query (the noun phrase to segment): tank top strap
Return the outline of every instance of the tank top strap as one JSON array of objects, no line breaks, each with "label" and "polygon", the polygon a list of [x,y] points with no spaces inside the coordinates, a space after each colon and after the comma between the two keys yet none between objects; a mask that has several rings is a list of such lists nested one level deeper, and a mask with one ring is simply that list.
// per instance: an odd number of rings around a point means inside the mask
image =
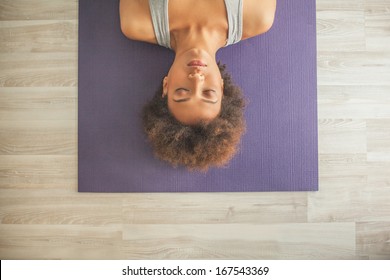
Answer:
[{"label": "tank top strap", "polygon": [[227,42],[225,46],[226,46],[237,43],[241,40],[243,31],[243,0],[225,0],[226,12],[227,10],[228,26],[229,26]]},{"label": "tank top strap", "polygon": [[169,18],[168,13],[168,0],[149,0],[149,5],[153,26],[156,39],[158,44],[167,48],[171,49],[170,40]]}]

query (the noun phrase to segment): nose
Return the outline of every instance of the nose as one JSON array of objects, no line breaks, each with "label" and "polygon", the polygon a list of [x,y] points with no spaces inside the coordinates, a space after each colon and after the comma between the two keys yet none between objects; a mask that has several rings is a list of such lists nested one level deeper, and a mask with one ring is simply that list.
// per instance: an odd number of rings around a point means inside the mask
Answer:
[{"label": "nose", "polygon": [[204,81],[204,75],[203,73],[199,71],[195,71],[195,72],[189,74],[189,79],[193,80]]}]

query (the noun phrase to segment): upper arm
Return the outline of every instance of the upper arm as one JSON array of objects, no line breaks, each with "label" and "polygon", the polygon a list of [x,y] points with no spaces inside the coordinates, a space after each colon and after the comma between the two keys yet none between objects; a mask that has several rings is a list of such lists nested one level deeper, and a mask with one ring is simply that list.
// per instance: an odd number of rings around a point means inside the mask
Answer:
[{"label": "upper arm", "polygon": [[249,38],[267,32],[273,25],[276,8],[276,0],[243,0],[243,39]]},{"label": "upper arm", "polygon": [[120,24],[122,33],[128,38],[135,40],[153,42],[155,41],[154,31],[150,15],[148,0],[120,0]]}]

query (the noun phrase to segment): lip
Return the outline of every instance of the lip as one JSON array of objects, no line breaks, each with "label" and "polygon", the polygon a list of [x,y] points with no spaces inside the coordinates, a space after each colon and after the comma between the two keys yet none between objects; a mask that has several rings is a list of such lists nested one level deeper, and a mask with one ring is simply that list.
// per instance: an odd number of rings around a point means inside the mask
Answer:
[{"label": "lip", "polygon": [[200,60],[192,60],[191,62],[187,64],[187,66],[192,67],[207,67],[207,64]]}]

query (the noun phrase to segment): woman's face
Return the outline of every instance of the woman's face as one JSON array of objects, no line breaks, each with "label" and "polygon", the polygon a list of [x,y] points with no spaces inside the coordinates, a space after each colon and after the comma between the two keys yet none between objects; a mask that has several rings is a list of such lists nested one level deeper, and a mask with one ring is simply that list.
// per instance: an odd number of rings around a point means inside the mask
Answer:
[{"label": "woman's face", "polygon": [[195,49],[193,49],[176,56],[168,74],[164,79],[163,86],[163,96],[167,94],[168,102],[168,107],[170,111],[177,120],[184,124],[194,124],[200,121],[209,121],[215,118],[219,113],[221,109],[221,103],[223,96],[223,80],[216,61],[207,52]]}]

